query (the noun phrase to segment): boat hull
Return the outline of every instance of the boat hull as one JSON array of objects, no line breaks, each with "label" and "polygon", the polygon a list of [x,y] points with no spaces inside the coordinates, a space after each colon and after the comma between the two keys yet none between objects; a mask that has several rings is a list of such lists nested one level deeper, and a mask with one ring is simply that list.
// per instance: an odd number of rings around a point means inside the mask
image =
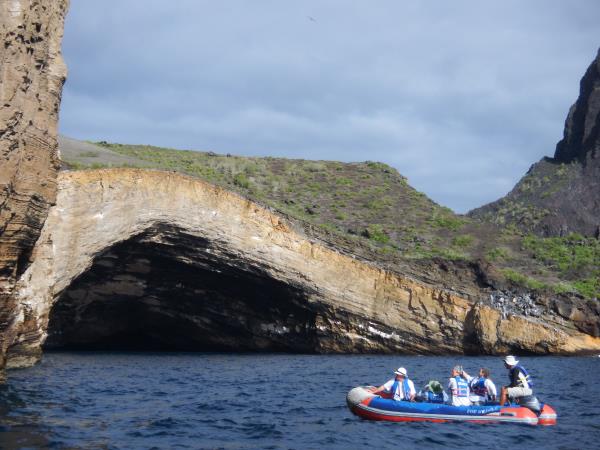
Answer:
[{"label": "boat hull", "polygon": [[348,393],[347,400],[348,406],[355,415],[368,420],[400,422],[425,421],[432,422],[451,422],[460,421],[476,423],[517,423],[534,425],[539,423],[545,425],[550,425],[556,423],[556,412],[546,404],[539,417],[532,411],[527,408],[516,405],[508,406],[493,405],[477,406],[456,406],[441,404],[407,402],[382,398],[371,393],[368,388],[359,387],[352,390]]},{"label": "boat hull", "polygon": [[554,409],[550,406],[545,403],[542,409],[538,418],[538,425],[555,425],[557,421],[557,414]]}]

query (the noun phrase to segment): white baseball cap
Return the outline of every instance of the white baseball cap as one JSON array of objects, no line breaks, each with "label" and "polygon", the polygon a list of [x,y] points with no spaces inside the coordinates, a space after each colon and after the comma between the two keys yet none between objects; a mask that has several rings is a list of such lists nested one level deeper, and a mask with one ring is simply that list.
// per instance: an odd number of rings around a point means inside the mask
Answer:
[{"label": "white baseball cap", "polygon": [[407,370],[403,367],[399,367],[395,372],[396,376],[397,375],[407,376]]},{"label": "white baseball cap", "polygon": [[511,355],[509,355],[504,358],[504,361],[507,365],[512,366],[516,365],[519,361],[513,356]]}]

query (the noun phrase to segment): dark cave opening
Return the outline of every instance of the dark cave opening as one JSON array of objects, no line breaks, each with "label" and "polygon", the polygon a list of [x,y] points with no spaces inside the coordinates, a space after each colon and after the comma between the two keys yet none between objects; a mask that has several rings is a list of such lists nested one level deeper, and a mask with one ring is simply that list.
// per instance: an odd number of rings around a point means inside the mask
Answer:
[{"label": "dark cave opening", "polygon": [[303,287],[288,284],[274,278],[263,268],[250,264],[240,255],[226,249],[222,243],[211,242],[166,225],[156,225],[143,233],[109,248],[95,258],[90,268],[78,277],[57,298],[51,311],[45,349],[96,350],[234,351],[239,352],[265,351],[314,353],[317,347],[316,324],[317,313],[309,308],[308,293]]}]

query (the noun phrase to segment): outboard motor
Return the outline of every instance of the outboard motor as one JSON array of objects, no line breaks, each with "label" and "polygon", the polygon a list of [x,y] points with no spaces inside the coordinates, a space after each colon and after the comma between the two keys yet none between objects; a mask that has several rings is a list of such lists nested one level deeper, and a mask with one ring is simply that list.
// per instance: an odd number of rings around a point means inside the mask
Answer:
[{"label": "outboard motor", "polygon": [[539,401],[536,396],[532,395],[529,396],[521,397],[519,402],[520,406],[526,407],[538,415],[540,414],[542,408]]}]

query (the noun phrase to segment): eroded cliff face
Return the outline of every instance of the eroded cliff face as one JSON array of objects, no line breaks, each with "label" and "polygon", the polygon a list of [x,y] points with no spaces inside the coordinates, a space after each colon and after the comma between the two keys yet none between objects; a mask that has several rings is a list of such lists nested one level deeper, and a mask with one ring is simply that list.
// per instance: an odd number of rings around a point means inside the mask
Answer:
[{"label": "eroded cliff face", "polygon": [[515,315],[503,318],[500,312],[469,294],[445,290],[367,263],[308,238],[299,227],[262,207],[225,190],[181,175],[156,171],[117,169],[60,173],[57,203],[52,209],[34,252],[34,262],[18,282],[20,333],[9,352],[9,366],[16,367],[34,363],[49,332],[48,345],[76,348],[175,348],[191,350],[253,350],[317,352],[492,353],[507,351],[538,353],[571,352],[600,349],[600,340],[578,331],[572,323],[548,311],[538,318]]},{"label": "eroded cliff face", "polygon": [[49,208],[55,201],[58,164],[56,131],[61,93],[67,71],[60,52],[64,20],[69,0],[12,0],[0,2],[0,31],[2,35],[2,45],[0,49],[0,377],[5,360],[5,350],[14,338],[15,306],[13,291],[15,281],[28,266],[31,252],[41,230]]},{"label": "eroded cliff face", "polygon": [[557,144],[554,159],[567,164],[577,159],[585,164],[596,157],[595,153],[600,152],[600,50],[599,48],[596,58],[589,66],[580,83],[580,95],[569,111],[565,124],[563,139]]}]

